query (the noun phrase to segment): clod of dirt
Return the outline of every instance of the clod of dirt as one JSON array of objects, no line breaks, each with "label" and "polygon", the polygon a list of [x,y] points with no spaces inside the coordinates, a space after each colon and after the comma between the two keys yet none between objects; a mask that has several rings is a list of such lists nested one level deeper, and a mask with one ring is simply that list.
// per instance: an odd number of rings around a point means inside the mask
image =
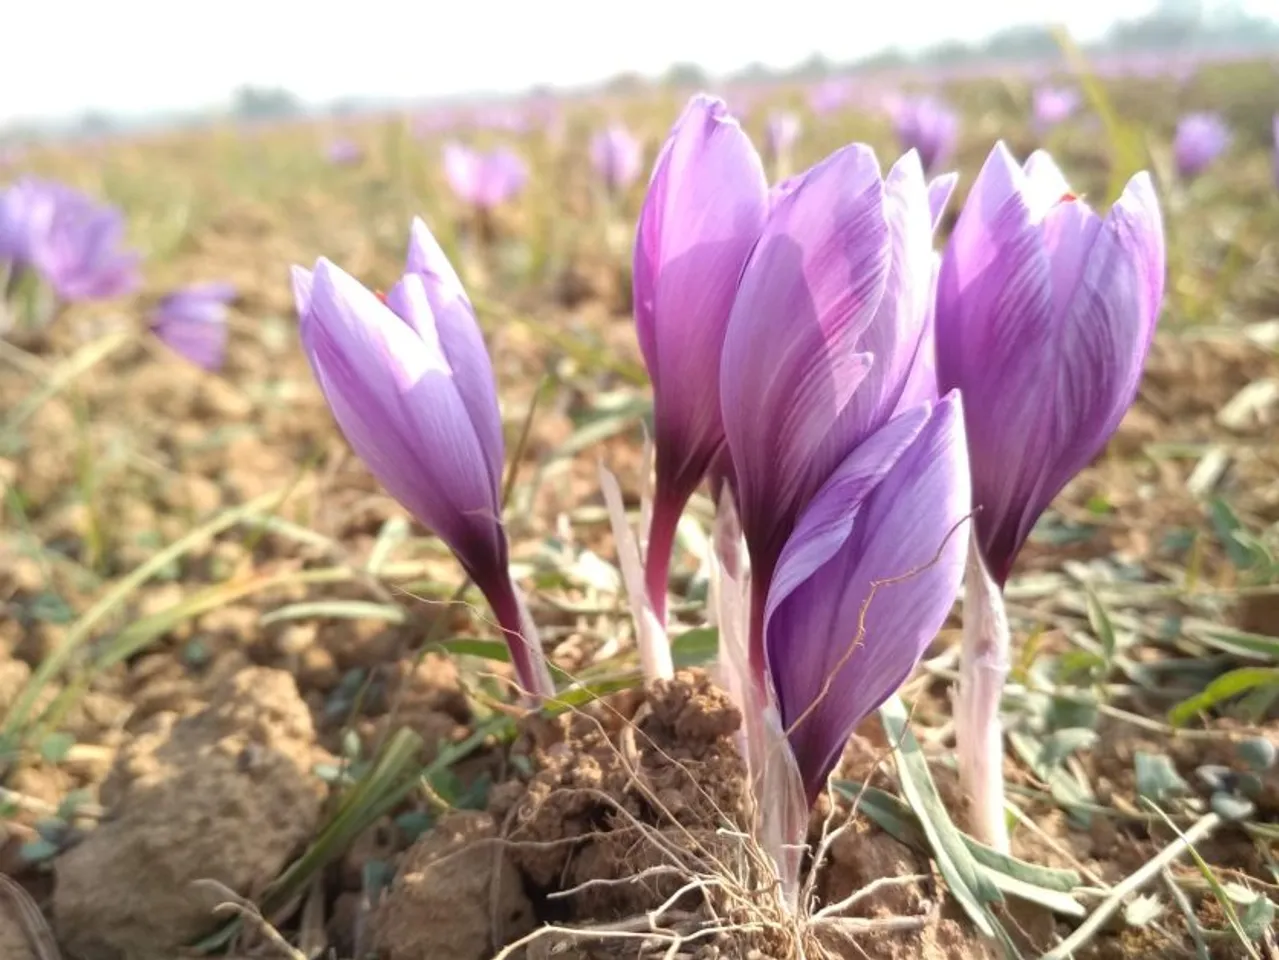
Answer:
[{"label": "clod of dirt", "polygon": [[[682,673],[674,680],[653,685],[631,728],[615,715],[560,717],[558,730],[542,732],[548,743],[534,754],[537,772],[513,805],[506,796],[495,797],[493,811],[504,824],[512,859],[533,889],[549,892],[571,888],[589,880],[597,884],[558,905],[578,919],[597,920],[634,915],[656,906],[688,880],[673,869],[672,856],[704,859],[717,844],[718,828],[742,829],[748,797],[745,770],[731,737],[742,721],[737,706],[703,677]],[[669,876],[619,884],[606,882],[635,877],[647,868],[668,869]]]},{"label": "clod of dirt", "polygon": [[487,960],[497,948],[530,932],[534,925],[533,909],[518,877],[496,843],[498,829],[489,813],[461,812],[449,816],[419,840],[406,854],[391,889],[375,918],[374,944],[383,960],[433,960],[442,956],[460,960]]},{"label": "clod of dirt", "polygon": [[201,879],[213,879],[250,898],[272,881],[316,828],[324,786],[310,773],[317,756],[310,716],[289,674],[266,668],[245,668],[214,691],[208,707],[184,719],[170,713],[157,714],[120,753],[100,793],[110,816],[80,844],[55,860],[56,885],[52,904],[57,932],[66,949],[82,960],[139,960],[172,956],[174,949],[206,932],[214,921],[209,897],[191,883]]}]

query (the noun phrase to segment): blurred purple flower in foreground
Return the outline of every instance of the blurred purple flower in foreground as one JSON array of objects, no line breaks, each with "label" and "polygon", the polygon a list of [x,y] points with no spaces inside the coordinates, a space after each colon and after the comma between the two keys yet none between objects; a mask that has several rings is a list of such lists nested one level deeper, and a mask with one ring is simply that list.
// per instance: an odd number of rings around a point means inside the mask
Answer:
[{"label": "blurred purple flower in foreground", "polygon": [[489,210],[512,199],[521,192],[528,179],[528,169],[523,159],[511,149],[502,146],[487,152],[473,149],[456,142],[451,142],[444,145],[443,156],[446,178],[458,199],[480,210]]},{"label": "blurred purple flower in foreground", "polygon": [[1033,113],[1036,128],[1042,133],[1063,122],[1073,115],[1080,105],[1080,97],[1077,91],[1069,88],[1045,86],[1035,90],[1033,96]]},{"label": "blurred purple flower in foreground", "polygon": [[293,280],[303,346],[318,383],[346,439],[386,490],[446,543],[488,601],[507,640],[520,684],[536,699],[554,692],[535,629],[508,571],[509,547],[501,517],[504,442],[493,371],[471,304],[452,266],[424,223],[414,221],[405,274],[383,300],[327,260],[319,259],[313,272],[294,267]]},{"label": "blurred purple flower in foreground", "polygon": [[1231,139],[1231,133],[1223,118],[1218,114],[1207,112],[1186,114],[1178,124],[1173,145],[1174,158],[1179,177],[1189,180],[1200,175],[1228,149]]},{"label": "blurred purple flower in foreground", "polygon": [[354,166],[362,162],[364,157],[364,150],[359,144],[349,139],[339,138],[329,142],[326,147],[325,154],[330,163],[339,166]]},{"label": "blurred purple flower in foreground", "polygon": [[1104,219],[1075,196],[1049,155],[1037,151],[1021,168],[1001,142],[992,151],[970,192],[945,251],[938,280],[935,318],[937,375],[941,390],[960,389],[964,399],[976,526],[967,577],[960,681],[955,715],[961,774],[972,801],[977,838],[1006,850],[1008,841],[1003,811],[1002,738],[998,715],[999,699],[1008,669],[1009,634],[1001,594],[1013,563],[1040,515],[1067,483],[1101,451],[1134,400],[1162,301],[1165,261],[1161,215],[1149,175],[1137,174]]},{"label": "blurred purple flower in foreground", "polygon": [[0,192],[0,260],[6,260],[16,272],[29,270],[37,274],[60,301],[69,302],[109,299],[130,293],[138,284],[140,255],[123,248],[125,225],[123,212],[62,184],[27,176]]},{"label": "blurred purple flower in foreground", "polygon": [[203,369],[213,371],[221,368],[224,358],[227,335],[227,306],[238,296],[234,286],[223,281],[190,286],[170,293],[159,302],[152,316],[151,331],[171,349]]},{"label": "blurred purple flower in foreground", "polygon": [[628,129],[620,124],[612,124],[594,135],[590,144],[590,156],[592,164],[610,193],[616,195],[624,193],[636,180],[641,172],[643,160],[643,145]]},{"label": "blurred purple flower in foreground", "polygon": [[896,134],[903,150],[915,149],[918,153],[926,173],[934,173],[941,167],[948,163],[954,150],[959,131],[959,117],[952,109],[937,99],[930,97],[903,98],[895,104],[892,117]]}]

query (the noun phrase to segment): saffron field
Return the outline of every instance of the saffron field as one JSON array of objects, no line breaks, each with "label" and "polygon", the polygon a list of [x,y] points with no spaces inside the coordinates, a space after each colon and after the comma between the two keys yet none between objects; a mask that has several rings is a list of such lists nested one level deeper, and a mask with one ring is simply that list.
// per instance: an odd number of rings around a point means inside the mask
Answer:
[{"label": "saffron field", "polygon": [[446,958],[1275,957],[1279,875],[1279,87],[1273,63],[1130,64],[1078,75],[897,75],[815,84],[629,93],[15,145],[0,166],[0,958],[115,960],[185,956]]}]

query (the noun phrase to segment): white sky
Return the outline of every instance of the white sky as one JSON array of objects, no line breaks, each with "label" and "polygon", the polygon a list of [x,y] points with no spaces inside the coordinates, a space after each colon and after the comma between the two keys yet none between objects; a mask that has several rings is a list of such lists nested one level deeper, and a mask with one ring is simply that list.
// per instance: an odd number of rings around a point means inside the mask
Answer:
[{"label": "white sky", "polygon": [[[313,102],[348,96],[426,97],[487,90],[518,90],[534,83],[566,85],[595,81],[628,70],[657,74],[675,61],[697,62],[714,75],[757,61],[787,67],[818,51],[839,62],[894,44],[911,50],[947,39],[972,40],[1017,23],[1063,21],[1080,39],[1099,35],[1114,19],[1143,14],[1153,6],[1151,0],[676,0],[226,0],[201,3],[179,0],[8,0],[0,17],[0,125],[13,119],[75,113],[92,107],[131,114],[223,103],[239,84],[281,85]],[[1244,5],[1255,10],[1279,10],[1279,0],[1254,0]]]}]

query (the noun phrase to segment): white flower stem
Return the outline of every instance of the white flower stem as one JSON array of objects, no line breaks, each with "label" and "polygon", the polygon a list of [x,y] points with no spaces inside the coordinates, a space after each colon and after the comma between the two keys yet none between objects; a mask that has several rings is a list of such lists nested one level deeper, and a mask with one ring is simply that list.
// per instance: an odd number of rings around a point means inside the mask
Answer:
[{"label": "white flower stem", "polygon": [[1011,638],[1002,592],[986,568],[976,539],[972,538],[966,571],[959,683],[954,715],[961,782],[971,801],[971,825],[977,839],[1004,853],[1009,851],[1009,838],[1004,809],[1003,752],[1003,732],[999,716],[1000,700],[1010,665]]},{"label": "white flower stem", "polygon": [[524,596],[518,585],[512,582],[512,589],[518,609],[520,632],[525,648],[528,652],[530,679],[535,688],[526,692],[533,702],[539,705],[545,699],[555,696],[555,687],[540,640],[540,636]]}]

